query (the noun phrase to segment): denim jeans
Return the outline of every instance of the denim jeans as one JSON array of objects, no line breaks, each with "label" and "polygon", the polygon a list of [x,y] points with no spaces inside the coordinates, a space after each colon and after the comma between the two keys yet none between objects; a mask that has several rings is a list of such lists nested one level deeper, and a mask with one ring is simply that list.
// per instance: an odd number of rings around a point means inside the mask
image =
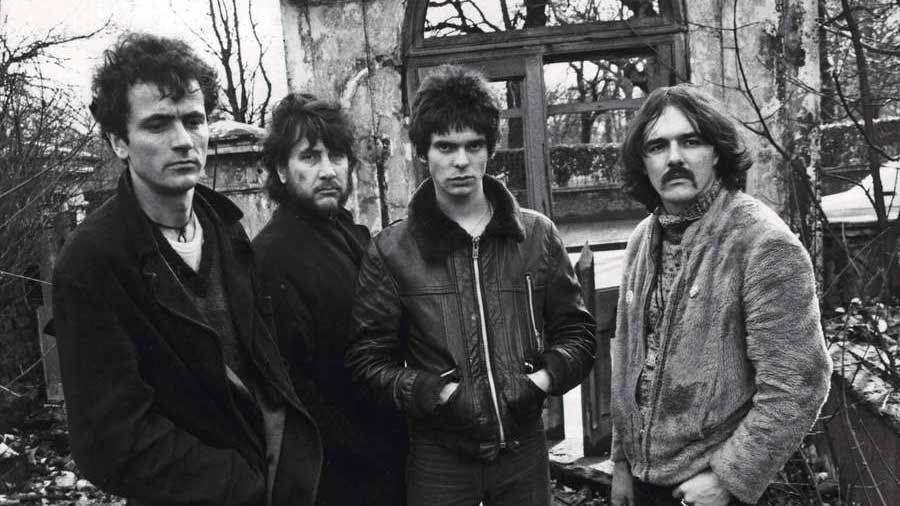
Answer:
[{"label": "denim jeans", "polygon": [[494,460],[487,461],[453,452],[421,435],[412,435],[409,456],[407,460],[407,490],[408,506],[476,506],[483,502],[484,506],[550,506],[549,461],[544,432],[540,430],[523,438],[510,441]]},{"label": "denim jeans", "polygon": [[[634,479],[634,494],[635,506],[681,506],[681,500],[672,497],[672,493],[676,486],[661,486],[650,484]],[[733,498],[729,506],[744,506],[745,504]]]}]

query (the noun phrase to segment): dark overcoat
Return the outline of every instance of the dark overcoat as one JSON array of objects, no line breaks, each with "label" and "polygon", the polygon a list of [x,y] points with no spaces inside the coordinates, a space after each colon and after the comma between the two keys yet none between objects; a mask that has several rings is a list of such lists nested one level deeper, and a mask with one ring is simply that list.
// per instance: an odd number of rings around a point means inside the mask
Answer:
[{"label": "dark overcoat", "polygon": [[[117,194],[86,218],[68,239],[54,270],[53,302],[72,453],[80,469],[91,482],[108,492],[131,498],[139,504],[265,505],[267,468],[265,440],[239,417],[229,386],[220,341],[190,299],[160,252],[151,224],[140,209],[126,172],[120,180]],[[276,474],[272,504],[312,505],[321,468],[321,445],[317,428],[292,389],[286,366],[268,327],[264,301],[256,294],[250,243],[239,221],[242,214],[225,196],[197,185],[194,198],[202,201],[217,229],[225,289],[240,346],[247,357],[248,368],[263,392],[286,409],[286,423],[280,462]]]},{"label": "dark overcoat", "polygon": [[263,292],[271,297],[280,349],[289,362],[292,380],[298,394],[321,429],[325,458],[319,504],[400,505],[405,494],[403,479],[407,440],[405,417],[390,404],[377,405],[372,399],[361,396],[344,364],[344,355],[352,334],[351,312],[359,267],[370,238],[369,230],[365,226],[353,223],[350,213],[343,209],[329,217],[290,202],[280,205],[270,221],[252,241]]}]

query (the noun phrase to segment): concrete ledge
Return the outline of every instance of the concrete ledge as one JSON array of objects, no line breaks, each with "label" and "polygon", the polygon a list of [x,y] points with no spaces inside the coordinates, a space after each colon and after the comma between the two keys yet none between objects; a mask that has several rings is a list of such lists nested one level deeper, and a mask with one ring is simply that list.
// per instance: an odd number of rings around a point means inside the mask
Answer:
[{"label": "concrete ledge", "polygon": [[580,438],[571,438],[560,441],[548,442],[550,461],[550,474],[559,481],[566,483],[576,482],[594,487],[609,487],[611,483],[613,464],[608,456],[596,457],[583,457],[583,445]]},{"label": "concrete ledge", "polygon": [[885,373],[884,359],[880,359],[878,355],[887,353],[874,345],[847,341],[830,343],[829,349],[834,365],[834,375],[850,386],[849,393],[874,414],[880,417],[887,426],[891,427],[896,434],[900,437],[900,391],[884,379]]}]

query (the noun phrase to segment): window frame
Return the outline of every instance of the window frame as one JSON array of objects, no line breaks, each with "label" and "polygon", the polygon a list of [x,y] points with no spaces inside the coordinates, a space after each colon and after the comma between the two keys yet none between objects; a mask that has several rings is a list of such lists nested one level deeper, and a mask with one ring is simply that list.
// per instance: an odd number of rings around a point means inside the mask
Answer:
[{"label": "window frame", "polygon": [[[689,81],[687,46],[687,27],[684,20],[682,0],[671,0],[668,5],[669,15],[628,21],[615,21],[551,27],[537,27],[510,31],[428,38],[423,37],[429,0],[408,0],[402,38],[403,42],[407,101],[408,108],[420,82],[418,69],[448,63],[464,64],[482,70],[490,80],[523,78],[522,115],[524,122],[524,139],[527,206],[552,217],[553,211],[546,126],[548,115],[615,108],[638,108],[640,100],[607,103],[603,102],[546,105],[543,65],[583,57],[607,57],[630,53],[653,53],[657,59],[657,64],[668,68],[668,83],[654,82],[652,87]],[[416,160],[418,177],[422,180],[427,176],[427,170]]]}]

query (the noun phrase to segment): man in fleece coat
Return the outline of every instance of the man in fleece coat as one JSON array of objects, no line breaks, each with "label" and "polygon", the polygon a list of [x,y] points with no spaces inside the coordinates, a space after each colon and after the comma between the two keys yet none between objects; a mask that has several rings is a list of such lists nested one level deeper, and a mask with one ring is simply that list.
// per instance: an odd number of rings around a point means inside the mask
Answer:
[{"label": "man in fleece coat", "polygon": [[616,506],[672,505],[717,506],[756,502],[811,427],[827,394],[831,367],[824,345],[811,262],[801,243],[774,212],[742,191],[751,162],[732,121],[720,112],[725,109],[709,96],[688,84],[654,90],[634,118],[622,149],[626,192],[653,212],[639,224],[629,240],[619,297],[613,368],[612,504]]}]

